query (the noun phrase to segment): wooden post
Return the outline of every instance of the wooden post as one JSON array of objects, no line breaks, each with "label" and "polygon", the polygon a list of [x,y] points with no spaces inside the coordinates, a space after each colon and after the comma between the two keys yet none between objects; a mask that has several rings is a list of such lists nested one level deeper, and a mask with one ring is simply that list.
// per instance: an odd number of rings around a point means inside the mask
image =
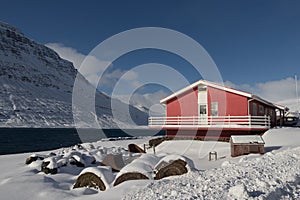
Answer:
[{"label": "wooden post", "polygon": [[209,152],[209,161],[213,160],[212,159],[212,155],[216,156],[215,157],[215,162],[217,159],[217,152],[215,151],[211,151],[213,152]]}]

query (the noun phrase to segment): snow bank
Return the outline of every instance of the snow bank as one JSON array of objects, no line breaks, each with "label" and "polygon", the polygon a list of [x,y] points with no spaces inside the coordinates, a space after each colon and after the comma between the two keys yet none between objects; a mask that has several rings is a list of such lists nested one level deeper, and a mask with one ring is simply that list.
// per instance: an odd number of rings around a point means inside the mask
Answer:
[{"label": "snow bank", "polygon": [[300,181],[300,147],[276,153],[268,153],[264,156],[258,157],[255,159],[251,159],[246,162],[228,164],[220,168],[204,171],[191,172],[185,175],[184,175],[170,179],[163,179],[159,181],[148,184],[145,188],[136,191],[128,194],[123,199],[195,199],[300,199],[300,193],[299,187]]},{"label": "snow bank", "polygon": [[185,161],[188,164],[184,167],[187,167],[188,171],[190,171],[194,169],[194,166],[193,161],[183,156],[181,156],[177,154],[170,154],[172,155],[167,155],[161,158],[160,161],[156,164],[154,168],[156,169],[160,168],[157,166],[161,166],[164,163],[170,164],[171,163],[174,161],[179,160]]},{"label": "snow bank", "polygon": [[268,147],[293,147],[300,146],[300,128],[281,128],[275,129],[275,128],[266,132],[263,136],[263,138],[265,142],[265,146]]},{"label": "snow bank", "polygon": [[146,176],[150,179],[153,179],[153,172],[155,165],[159,162],[160,158],[155,156],[156,155],[144,154],[142,156],[134,160],[123,168],[121,170],[117,175],[116,179],[126,173],[128,173],[135,172],[140,173]]}]

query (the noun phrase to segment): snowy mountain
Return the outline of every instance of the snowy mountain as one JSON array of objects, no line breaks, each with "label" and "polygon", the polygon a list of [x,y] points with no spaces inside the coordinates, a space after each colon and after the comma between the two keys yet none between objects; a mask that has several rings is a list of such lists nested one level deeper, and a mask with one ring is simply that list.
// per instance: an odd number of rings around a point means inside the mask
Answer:
[{"label": "snowy mountain", "polygon": [[[39,44],[27,38],[17,29],[7,24],[0,22],[0,124],[1,127],[70,127],[74,126],[72,110],[72,94],[73,86],[77,71],[71,62],[61,59],[56,52],[41,44]],[[97,90],[96,97],[96,111],[99,124],[104,128],[116,128],[118,123],[124,127],[133,126],[128,124],[129,120],[118,117],[118,121],[112,116],[111,101],[117,102],[117,108],[116,112],[118,116],[122,116],[124,111],[128,106],[120,101],[111,98]],[[145,125],[147,122],[147,114],[129,105],[132,120],[139,125]],[[83,76],[79,75],[83,84],[93,89]],[[89,123],[82,123],[81,127],[90,127]],[[88,115],[95,117],[95,113],[89,113]]]},{"label": "snowy mountain", "polygon": [[165,110],[164,105],[160,104],[160,100],[164,98],[169,95],[170,94],[168,94],[161,90],[160,90],[153,93],[140,94],[136,93],[131,96],[130,97],[125,95],[121,96],[120,95],[115,98],[117,98],[121,100],[123,102],[130,102],[130,104],[134,106],[140,110],[144,112],[150,113],[148,114],[151,116],[164,116],[165,114]]}]

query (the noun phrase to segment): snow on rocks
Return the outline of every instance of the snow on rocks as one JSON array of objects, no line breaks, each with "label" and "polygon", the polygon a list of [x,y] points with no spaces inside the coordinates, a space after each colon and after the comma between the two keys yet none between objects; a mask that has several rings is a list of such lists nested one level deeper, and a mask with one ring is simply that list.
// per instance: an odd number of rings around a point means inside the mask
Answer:
[{"label": "snow on rocks", "polygon": [[114,172],[118,172],[125,166],[122,154],[110,154],[106,155],[101,163],[102,165],[106,166],[110,166]]},{"label": "snow on rocks", "polygon": [[[149,184],[144,188],[127,195],[124,199],[160,199],[164,198],[173,199],[300,199],[300,160],[296,157],[300,156],[300,147],[299,147],[278,152],[270,153],[255,159],[250,159],[244,162],[225,164],[220,168],[203,171],[193,171],[179,177],[175,177],[171,179],[163,179]],[[176,191],[176,197],[174,197],[174,191]]]},{"label": "snow on rocks", "polygon": [[51,157],[44,159],[44,160],[41,166],[41,171],[45,173],[46,174],[57,174],[58,170],[58,168],[57,161],[55,157]]},{"label": "snow on rocks", "polygon": [[33,154],[32,155],[28,157],[25,161],[25,164],[29,165],[30,164],[33,162],[37,161],[38,160],[43,160],[44,158],[44,156],[43,155]]},{"label": "snow on rocks", "polygon": [[110,185],[114,179],[114,176],[110,167],[105,167],[101,166],[103,167],[89,167],[84,169],[79,175],[75,184],[73,188],[88,187],[89,187],[102,190],[103,191],[109,188],[111,186]]},{"label": "snow on rocks", "polygon": [[134,160],[123,168],[121,170],[117,175],[116,179],[114,183],[114,186],[118,185],[123,182],[126,181],[130,180],[149,179],[153,179],[154,173],[153,169],[159,160],[159,158],[153,155],[149,155],[145,154],[140,157]]},{"label": "snow on rocks", "polygon": [[185,157],[178,155],[174,154],[176,155],[168,155],[162,158],[155,166],[155,178],[153,179],[158,180],[167,177],[171,176],[180,175],[187,173],[189,171],[194,168],[194,166],[193,162],[189,159]]},{"label": "snow on rocks", "polygon": [[131,180],[146,179],[151,179],[149,180],[155,179],[155,180],[170,176],[179,175],[186,173],[190,170],[190,167],[186,167],[188,161],[190,164],[190,166],[193,166],[192,161],[182,156],[178,155],[169,155],[161,157],[149,154],[143,154],[142,156],[136,159],[129,164],[124,167],[117,175],[114,185],[115,186],[125,181]]}]

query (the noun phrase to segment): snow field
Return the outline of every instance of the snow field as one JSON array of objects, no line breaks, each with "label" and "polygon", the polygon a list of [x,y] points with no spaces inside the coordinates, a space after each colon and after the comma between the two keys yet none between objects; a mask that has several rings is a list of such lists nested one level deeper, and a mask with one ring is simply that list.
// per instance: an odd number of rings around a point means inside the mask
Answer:
[{"label": "snow field", "polygon": [[292,149],[288,149],[281,152],[269,152],[262,156],[250,155],[245,157],[250,159],[241,159],[241,162],[233,163],[227,161],[219,168],[203,171],[190,172],[179,177],[174,177],[161,180],[149,184],[144,188],[126,195],[123,199],[210,199],[300,199],[300,146]]},{"label": "snow field", "polygon": [[[85,188],[72,189],[75,181],[84,168],[68,165],[59,169],[58,174],[52,175],[40,172],[42,160],[38,160],[28,165],[24,164],[25,159],[32,154],[0,155],[0,199],[19,199],[44,200],[61,199],[65,200],[72,199],[78,200],[113,199],[219,199],[300,199],[300,128],[279,128],[270,130],[264,134],[263,138],[265,142],[265,155],[251,154],[234,158],[230,157],[230,145],[224,142],[198,141],[168,141],[163,143],[156,148],[157,156],[165,156],[169,154],[175,154],[182,155],[193,161],[197,170],[192,171],[180,176],[169,177],[159,180],[139,180],[127,181],[103,191]],[[82,148],[78,146],[52,151],[57,155],[65,154],[63,159],[73,157],[72,151],[81,152],[81,156],[88,166],[87,158],[90,154],[98,161],[102,160],[107,153],[122,153],[124,159],[130,160],[130,155],[124,150],[130,142],[142,146],[151,138],[139,138],[133,140],[101,141],[82,144]],[[218,151],[218,160],[209,162],[207,156],[210,151]],[[145,162],[149,166],[155,166],[156,160],[151,158],[150,148]],[[40,152],[36,156],[49,155],[50,152]],[[104,174],[102,170],[91,168],[87,170],[100,170],[99,174]],[[63,165],[59,163],[59,158],[56,164]]]}]

